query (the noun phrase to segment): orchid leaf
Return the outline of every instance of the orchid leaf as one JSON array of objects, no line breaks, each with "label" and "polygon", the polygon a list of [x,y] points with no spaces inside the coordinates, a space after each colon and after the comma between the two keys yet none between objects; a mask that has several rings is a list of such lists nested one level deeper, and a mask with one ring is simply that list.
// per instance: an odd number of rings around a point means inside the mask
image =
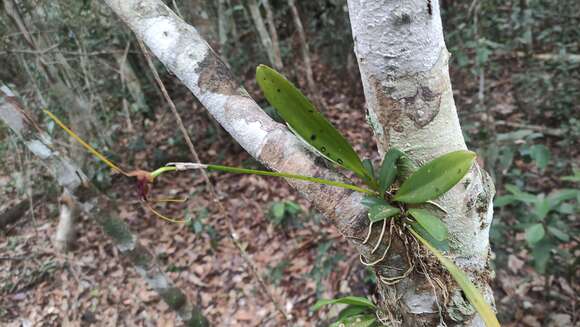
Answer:
[{"label": "orchid leaf", "polygon": [[362,198],[361,204],[369,208],[375,205],[390,205],[389,202],[382,198],[381,198],[374,196],[366,196]]},{"label": "orchid leaf", "polygon": [[374,314],[362,314],[360,315],[356,315],[347,317],[336,322],[330,325],[329,327],[342,327],[340,326],[349,327],[369,327],[376,326],[377,319]]},{"label": "orchid leaf", "polygon": [[391,148],[386,152],[380,169],[379,176],[379,190],[382,195],[391,185],[395,179],[397,175],[397,160],[405,154],[399,150],[395,148]]},{"label": "orchid leaf", "polygon": [[437,217],[432,214],[427,210],[423,209],[409,209],[408,212],[417,222],[420,225],[434,238],[439,242],[443,241],[447,239],[447,228],[443,222]]},{"label": "orchid leaf", "polygon": [[393,200],[411,204],[420,203],[434,199],[445,193],[460,181],[467,173],[471,167],[475,158],[475,153],[469,151],[461,150],[443,155],[429,162],[425,165],[421,167],[404,181],[396,195],[394,196]]},{"label": "orchid leaf", "polygon": [[400,209],[387,204],[387,205],[383,204],[379,204],[371,207],[368,213],[369,220],[372,222],[376,222],[385,219],[393,217],[401,213]]},{"label": "orchid leaf", "polygon": [[372,186],[374,178],[368,174],[357,154],[343,135],[320,113],[306,96],[282,75],[270,67],[263,65],[258,65],[256,72],[256,80],[269,103],[274,107],[295,133],[327,159],[353,172],[361,178],[368,184]]}]

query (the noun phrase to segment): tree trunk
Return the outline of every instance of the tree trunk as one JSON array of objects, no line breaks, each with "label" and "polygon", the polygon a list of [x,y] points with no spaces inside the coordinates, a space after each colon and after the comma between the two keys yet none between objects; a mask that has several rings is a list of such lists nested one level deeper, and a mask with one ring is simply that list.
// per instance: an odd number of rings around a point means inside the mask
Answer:
[{"label": "tree trunk", "polygon": [[[272,39],[267,30],[264,22],[260,12],[260,9],[256,0],[247,0],[247,3],[249,11],[259,36],[261,42],[267,54],[268,58],[270,62],[276,69],[281,70],[283,67],[280,55],[280,52],[278,44],[274,45]],[[276,51],[274,47],[278,48]]]},{"label": "tree trunk", "polygon": [[291,10],[292,15],[295,27],[298,34],[301,46],[301,50],[302,58],[304,65],[304,70],[306,73],[306,78],[309,90],[311,94],[315,99],[318,104],[321,104],[319,94],[313,77],[312,66],[310,57],[310,53],[309,46],[307,42],[304,30],[299,14],[298,10],[295,4],[295,0],[288,0],[288,4]]},{"label": "tree trunk", "polygon": [[276,28],[275,23],[273,12],[268,0],[261,0],[266,14],[266,18],[272,42],[272,48],[273,54],[275,61],[274,65],[276,69],[281,70],[283,69],[283,65],[279,43],[279,40]]},{"label": "tree trunk", "polygon": [[54,241],[56,248],[63,252],[69,251],[73,245],[75,238],[75,221],[78,216],[78,207],[75,198],[65,189],[59,199],[59,221]]},{"label": "tree trunk", "polygon": [[[394,6],[388,1],[366,1],[364,9],[358,1],[350,1],[356,46],[371,119],[382,152],[395,144],[422,163],[444,152],[465,148],[453,102],[447,67],[447,54],[443,41],[438,4],[434,1],[397,2]],[[151,50],[163,64],[181,80],[217,120],[240,144],[251,155],[271,169],[336,180],[345,180],[340,174],[316,163],[315,158],[285,126],[271,120],[237,83],[228,70],[194,28],[187,25],[159,0],[104,0]],[[409,260],[418,254],[403,231],[393,230],[382,234],[380,228],[373,228],[369,242],[364,242],[369,226],[367,210],[361,203],[363,195],[351,191],[312,183],[288,181],[325,215],[359,252],[366,262],[378,262],[372,266],[379,279],[387,282],[379,284],[379,315],[394,325],[417,326],[437,326],[442,316],[448,324],[481,325],[481,321],[465,301],[458,287],[431,257]],[[490,301],[492,297],[488,284],[490,273],[487,266],[489,247],[487,236],[492,213],[491,206],[493,187],[485,173],[476,166],[463,182],[439,200],[449,213],[446,222],[449,226],[453,260],[470,274],[474,282],[485,290]],[[376,251],[373,246],[383,239]],[[424,270],[432,277],[425,279]]]},{"label": "tree trunk", "polygon": [[[390,148],[395,147],[403,150],[419,163],[423,163],[445,153],[466,148],[455,107],[448,69],[449,54],[444,42],[438,1],[417,0],[400,2],[387,0],[349,0],[348,4],[355,47],[368,108],[368,114],[381,154]],[[454,259],[455,263],[470,275],[475,284],[484,289],[489,301],[494,301],[489,284],[491,272],[489,265],[489,230],[493,214],[492,200],[494,193],[494,186],[488,174],[476,165],[462,182],[438,200],[439,204],[448,211],[445,222],[448,226],[451,252],[449,256]],[[425,324],[436,325],[439,319],[431,289],[421,277],[416,276],[410,281],[413,287],[384,287],[381,292],[383,296],[381,307],[387,310],[398,312],[397,319],[405,325]],[[474,319],[463,298],[460,289],[452,283],[447,283],[445,287],[450,300],[445,309],[448,318],[465,325],[482,325],[481,319]],[[435,276],[444,281],[445,275]],[[388,294],[396,294],[402,298],[394,297]]]},{"label": "tree trunk", "polygon": [[227,42],[228,32],[228,18],[226,15],[227,5],[226,0],[219,0],[218,5],[218,37],[220,46],[220,50],[223,51],[223,48]]}]

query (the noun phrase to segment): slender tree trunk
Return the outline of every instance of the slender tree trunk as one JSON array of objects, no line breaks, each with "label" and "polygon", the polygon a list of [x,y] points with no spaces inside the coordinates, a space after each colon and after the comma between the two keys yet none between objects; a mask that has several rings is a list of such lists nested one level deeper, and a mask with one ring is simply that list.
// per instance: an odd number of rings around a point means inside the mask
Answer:
[{"label": "slender tree trunk", "polygon": [[226,15],[226,11],[228,7],[226,1],[227,0],[218,0],[218,37],[221,51],[227,42],[228,30],[228,18]]},{"label": "slender tree trunk", "polygon": [[[348,0],[353,36],[371,124],[381,153],[393,147],[402,149],[418,162],[422,163],[448,152],[466,148],[455,107],[448,69],[449,54],[444,42],[438,1]],[[494,301],[489,283],[491,273],[489,265],[489,230],[493,214],[492,200],[494,193],[494,186],[488,174],[476,165],[463,181],[437,201],[448,211],[445,221],[450,233],[451,256],[458,265],[470,274],[475,284],[483,288],[489,301]],[[439,318],[432,291],[423,278],[416,276],[409,283],[394,287],[382,286],[381,306],[386,311],[396,312],[395,318],[406,326],[418,323],[435,326]],[[448,293],[448,302],[445,309],[448,318],[465,325],[481,325],[480,319],[473,319],[472,313],[467,309],[459,288],[452,283],[446,283],[445,288]],[[432,276],[444,281],[446,275]]]},{"label": "slender tree trunk", "polygon": [[291,10],[292,15],[295,27],[298,34],[301,46],[301,50],[302,58],[304,65],[304,70],[306,74],[306,78],[309,90],[312,96],[316,99],[315,101],[320,104],[321,100],[319,96],[318,90],[313,77],[312,65],[310,56],[310,52],[304,29],[300,18],[298,10],[295,4],[295,0],[288,0],[288,4]]},{"label": "slender tree trunk", "polygon": [[[276,69],[281,70],[283,67],[280,55],[280,52],[278,44],[274,45],[272,39],[267,30],[261,14],[260,9],[256,0],[246,0],[249,11],[259,36],[261,42],[263,47],[267,54],[268,58],[270,62]],[[277,50],[274,49],[276,46]]]},{"label": "slender tree trunk", "polygon": [[65,188],[59,199],[59,221],[54,241],[55,245],[60,251],[65,252],[69,251],[73,245],[75,239],[75,222],[78,216],[78,207],[75,199]]},{"label": "slender tree trunk", "polygon": [[271,37],[272,43],[272,49],[275,61],[274,65],[275,65],[276,69],[281,70],[283,69],[283,65],[279,43],[279,40],[274,18],[273,12],[268,0],[262,0],[262,4],[264,5],[269,31]]}]

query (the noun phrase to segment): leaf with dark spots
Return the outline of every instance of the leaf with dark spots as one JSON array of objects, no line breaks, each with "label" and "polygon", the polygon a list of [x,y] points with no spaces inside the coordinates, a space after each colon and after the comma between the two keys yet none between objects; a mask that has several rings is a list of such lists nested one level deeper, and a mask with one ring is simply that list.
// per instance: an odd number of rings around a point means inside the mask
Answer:
[{"label": "leaf with dark spots", "polygon": [[307,97],[283,76],[271,68],[261,64],[256,71],[256,79],[267,100],[287,123],[291,130],[313,149],[329,160],[353,172],[368,184],[372,185],[373,179],[367,173],[363,166],[359,157],[343,135],[318,111]]}]

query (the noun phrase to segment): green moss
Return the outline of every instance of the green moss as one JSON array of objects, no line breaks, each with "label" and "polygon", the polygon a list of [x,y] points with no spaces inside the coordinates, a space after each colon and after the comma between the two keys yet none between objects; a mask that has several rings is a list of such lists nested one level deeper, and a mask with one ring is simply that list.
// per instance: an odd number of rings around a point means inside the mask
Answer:
[{"label": "green moss", "polygon": [[140,267],[144,268],[148,268],[152,262],[152,258],[150,254],[146,249],[141,246],[136,246],[133,250],[129,251],[128,255],[134,265]]},{"label": "green moss", "polygon": [[104,219],[102,226],[106,234],[107,234],[119,245],[125,245],[133,242],[133,237],[126,224],[122,220],[115,218],[109,218]]},{"label": "green moss", "polygon": [[208,320],[204,317],[202,312],[197,310],[194,310],[193,315],[193,317],[186,322],[186,325],[192,327],[206,327],[210,326]]},{"label": "green moss", "polygon": [[185,296],[181,291],[181,290],[175,287],[171,287],[160,291],[160,294],[163,299],[173,310],[177,310],[183,306],[186,302],[187,300]]},{"label": "green moss", "polygon": [[475,314],[475,309],[471,305],[468,300],[464,297],[461,290],[457,290],[459,291],[454,292],[451,298],[451,304],[448,309],[449,314],[450,318],[456,321],[464,321],[468,318]]}]

